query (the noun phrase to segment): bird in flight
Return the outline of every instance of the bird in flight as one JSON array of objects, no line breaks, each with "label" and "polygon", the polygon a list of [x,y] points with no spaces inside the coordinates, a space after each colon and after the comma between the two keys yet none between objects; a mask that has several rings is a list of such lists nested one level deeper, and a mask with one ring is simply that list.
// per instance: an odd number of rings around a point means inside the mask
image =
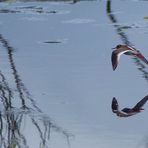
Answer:
[{"label": "bird in flight", "polygon": [[125,45],[118,45],[114,48],[112,49],[114,49],[111,56],[112,66],[113,70],[115,70],[117,68],[120,57],[122,54],[129,55],[133,56],[138,58],[148,65],[148,60],[147,62],[146,58],[140,53],[141,52],[132,47]]},{"label": "bird in flight", "polygon": [[111,106],[112,110],[112,112],[116,114],[117,116],[122,117],[128,117],[136,114],[141,112],[141,111],[145,109],[142,108],[145,103],[146,103],[148,99],[148,95],[146,96],[142,99],[132,108],[124,108],[121,110],[119,110],[119,106],[117,101],[115,97],[113,97]]}]

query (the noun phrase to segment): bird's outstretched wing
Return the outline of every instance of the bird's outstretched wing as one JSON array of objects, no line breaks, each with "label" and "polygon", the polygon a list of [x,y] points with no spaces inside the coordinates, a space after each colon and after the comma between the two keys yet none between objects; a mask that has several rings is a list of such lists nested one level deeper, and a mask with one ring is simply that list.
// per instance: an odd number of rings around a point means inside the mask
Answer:
[{"label": "bird's outstretched wing", "polygon": [[113,71],[114,70],[117,68],[119,60],[121,55],[127,53],[129,56],[131,52],[131,54],[132,54],[131,50],[128,50],[119,49],[115,50],[112,52],[111,59]]},{"label": "bird's outstretched wing", "polygon": [[115,70],[118,64],[118,59],[117,55],[115,51],[113,51],[112,54],[111,59],[112,63],[112,67],[114,71]]},{"label": "bird's outstretched wing", "polygon": [[142,106],[146,103],[148,99],[148,95],[146,96],[136,104],[133,108],[133,110],[137,110],[141,108],[142,108]]},{"label": "bird's outstretched wing", "polygon": [[115,97],[113,97],[112,102],[112,106],[111,104],[112,110],[113,114],[114,113],[119,117],[128,117],[133,115],[137,113],[127,113],[119,110],[119,106],[117,101]]},{"label": "bird's outstretched wing", "polygon": [[137,52],[136,54],[132,54],[135,56],[145,63],[146,64],[148,65],[148,61],[140,51],[135,49]]},{"label": "bird's outstretched wing", "polygon": [[111,104],[112,110],[113,113],[117,113],[119,109],[119,106],[117,101],[115,97],[113,97],[112,102],[112,106]]},{"label": "bird's outstretched wing", "polygon": [[143,55],[143,59],[142,57],[141,59],[144,63],[148,65],[148,61]]}]

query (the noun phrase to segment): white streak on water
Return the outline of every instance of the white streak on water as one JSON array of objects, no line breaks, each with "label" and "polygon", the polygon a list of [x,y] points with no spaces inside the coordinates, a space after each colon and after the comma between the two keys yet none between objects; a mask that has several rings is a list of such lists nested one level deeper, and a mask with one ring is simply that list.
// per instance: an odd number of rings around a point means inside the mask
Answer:
[{"label": "white streak on water", "polygon": [[91,19],[77,18],[76,18],[75,19],[67,20],[63,21],[63,23],[77,24],[82,24],[93,23],[97,21],[93,19]]}]

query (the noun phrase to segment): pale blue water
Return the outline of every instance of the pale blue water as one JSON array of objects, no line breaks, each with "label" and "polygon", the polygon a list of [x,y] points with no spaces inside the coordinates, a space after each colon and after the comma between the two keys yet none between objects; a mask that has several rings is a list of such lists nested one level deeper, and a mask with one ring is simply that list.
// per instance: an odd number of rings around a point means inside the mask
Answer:
[{"label": "pale blue water", "polygon": [[[116,30],[120,26],[126,27],[120,31],[125,33],[128,40],[148,58],[148,44],[147,40],[148,36],[148,20],[143,17],[148,16],[147,9],[148,1],[125,0],[127,1],[118,0],[112,1],[111,6],[112,14],[118,22],[113,23],[110,18],[110,14],[106,12],[107,1],[103,0],[96,1],[81,1],[73,4],[72,1],[66,2],[24,2],[0,3],[0,9],[5,11],[0,12],[0,34],[7,40],[14,50],[13,57],[17,71],[23,84],[27,89],[38,106],[50,119],[54,123],[61,128],[58,132],[51,128],[50,140],[47,143],[47,147],[56,148],[65,148],[69,146],[65,136],[61,131],[64,130],[72,135],[69,140],[71,148],[125,148],[141,148],[146,147],[145,142],[145,138],[148,134],[147,125],[148,104],[144,105],[145,110],[141,113],[132,117],[126,118],[119,118],[114,115],[111,110],[111,101],[114,96],[117,98],[121,107],[132,107],[141,99],[147,95],[148,82],[143,76],[142,72],[138,70],[138,67],[130,57],[123,55],[115,72],[112,69],[110,57],[112,52],[111,48],[123,42],[121,37]],[[0,69],[6,78],[14,94],[13,105],[19,107],[20,101],[13,75],[14,71],[11,68],[5,48],[1,43],[0,58]],[[23,119],[22,131],[26,137],[28,147],[35,148],[39,147],[39,142],[40,137],[36,129],[26,114],[26,118]],[[26,104],[30,107],[32,106],[25,95]],[[143,70],[148,73],[148,66]],[[20,86],[24,93],[25,87]],[[35,114],[35,119],[39,116]]]}]

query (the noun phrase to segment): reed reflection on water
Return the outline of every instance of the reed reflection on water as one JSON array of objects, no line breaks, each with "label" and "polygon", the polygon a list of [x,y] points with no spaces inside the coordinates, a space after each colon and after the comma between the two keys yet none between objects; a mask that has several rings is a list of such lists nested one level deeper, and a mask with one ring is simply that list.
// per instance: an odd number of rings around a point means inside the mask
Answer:
[{"label": "reed reflection on water", "polygon": [[[29,148],[29,146],[27,142],[27,138],[23,132],[22,131],[22,125],[24,125],[25,120],[23,120],[27,117],[38,132],[38,136],[40,140],[39,145],[39,147],[45,148],[49,147],[51,131],[55,131],[61,134],[65,137],[66,137],[68,146],[69,146],[69,138],[70,134],[65,130],[64,130],[59,126],[52,122],[50,118],[42,112],[42,111],[38,106],[35,101],[31,96],[29,92],[22,81],[19,75],[14,61],[13,54],[14,49],[9,43],[3,36],[4,35],[0,34],[0,43],[7,52],[8,58],[11,68],[16,87],[16,90],[14,91],[10,88],[9,83],[9,82],[1,70],[0,73],[0,147],[3,148],[16,148],[14,147],[23,148],[21,147]],[[14,100],[17,101],[21,101],[20,105],[15,105]]]}]

